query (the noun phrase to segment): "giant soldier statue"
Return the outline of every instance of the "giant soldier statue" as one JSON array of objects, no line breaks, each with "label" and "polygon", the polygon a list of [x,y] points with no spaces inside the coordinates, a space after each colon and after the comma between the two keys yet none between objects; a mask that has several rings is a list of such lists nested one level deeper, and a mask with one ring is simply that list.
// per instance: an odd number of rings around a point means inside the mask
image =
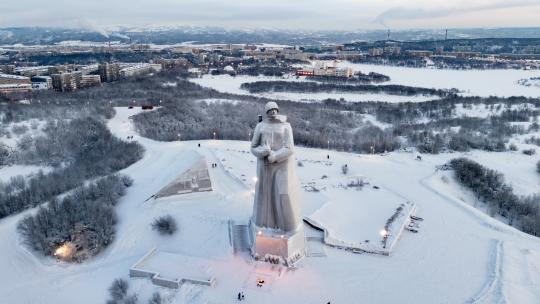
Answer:
[{"label": "giant soldier statue", "polygon": [[251,143],[251,151],[257,158],[257,179],[252,219],[250,224],[252,235],[251,253],[257,259],[281,263],[291,266],[305,255],[305,249],[300,195],[298,181],[295,172],[295,166],[292,128],[286,121],[286,116],[280,115],[278,105],[274,102],[268,102],[265,107],[266,118],[256,126]]}]

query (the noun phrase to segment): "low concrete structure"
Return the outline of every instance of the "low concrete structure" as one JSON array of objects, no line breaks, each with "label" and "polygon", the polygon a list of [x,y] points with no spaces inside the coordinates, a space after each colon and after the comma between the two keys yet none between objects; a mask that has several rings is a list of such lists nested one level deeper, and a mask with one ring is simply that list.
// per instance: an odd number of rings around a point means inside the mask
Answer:
[{"label": "low concrete structure", "polygon": [[193,166],[186,171],[165,187],[160,190],[155,196],[155,198],[165,197],[174,195],[206,191],[212,191],[212,186],[205,158],[201,158],[199,161],[195,162]]},{"label": "low concrete structure", "polygon": [[357,243],[347,242],[340,240],[333,236],[329,230],[324,225],[313,219],[308,217],[304,218],[304,221],[316,229],[323,231],[323,243],[331,247],[347,250],[356,253],[368,253],[389,256],[392,252],[400,237],[406,227],[411,221],[411,216],[413,216],[416,210],[416,205],[411,202],[405,202],[407,203],[400,204],[395,213],[388,220],[385,235],[382,235],[382,240],[380,244],[364,243]]},{"label": "low concrete structure", "polygon": [[215,282],[215,278],[210,274],[209,267],[210,261],[202,258],[188,256],[176,253],[158,251],[156,248],[155,247],[129,269],[129,276],[133,278],[150,278],[153,284],[168,288],[178,289],[183,283],[188,283],[206,286],[212,286]]}]

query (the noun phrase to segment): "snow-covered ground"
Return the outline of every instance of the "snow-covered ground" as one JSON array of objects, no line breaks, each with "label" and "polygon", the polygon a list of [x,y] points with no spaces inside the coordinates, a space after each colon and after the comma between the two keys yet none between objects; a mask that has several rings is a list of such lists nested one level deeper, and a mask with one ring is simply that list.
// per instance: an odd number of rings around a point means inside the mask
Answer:
[{"label": "snow-covered ground", "polygon": [[473,104],[464,106],[463,104],[456,104],[455,113],[456,117],[471,117],[486,118],[490,116],[500,115],[503,111],[510,110],[515,110],[534,109],[534,105],[529,103],[524,104],[518,104],[512,105],[508,107],[502,104],[495,104],[491,105],[485,104]]},{"label": "snow-covered ground", "polygon": [[254,76],[238,75],[240,76],[220,75],[215,76],[206,74],[199,78],[192,78],[191,81],[205,87],[210,87],[220,92],[245,95],[261,96],[278,100],[289,100],[301,102],[319,102],[329,98],[334,99],[343,99],[350,102],[373,101],[396,102],[421,102],[439,98],[435,96],[405,96],[371,93],[345,93],[339,92],[319,93],[315,94],[311,93],[279,92],[268,92],[252,94],[247,91],[240,88],[241,84],[244,83],[259,81],[306,81],[304,77],[298,77],[290,75],[282,77]]},{"label": "snow-covered ground", "polygon": [[8,166],[0,167],[0,182],[7,182],[13,177],[21,175],[25,177],[36,173],[41,170],[45,173],[49,172],[52,168],[46,166],[24,165],[14,165]]},{"label": "snow-covered ground", "polygon": [[[0,241],[2,248],[0,263],[0,294],[4,303],[104,303],[108,297],[107,290],[114,278],[127,277],[129,268],[154,247],[164,251],[208,259],[217,283],[211,288],[185,284],[177,292],[156,287],[147,279],[131,279],[130,292],[138,291],[140,303],[146,303],[150,294],[158,290],[167,297],[167,303],[235,303],[237,293],[243,289],[247,303],[433,303],[499,303],[540,303],[540,239],[525,234],[488,216],[472,206],[471,197],[459,187],[442,187],[434,167],[463,154],[424,155],[422,161],[417,161],[413,153],[397,152],[386,155],[361,155],[297,147],[295,156],[304,163],[298,168],[300,180],[327,178],[327,189],[319,192],[304,192],[305,212],[316,212],[325,205],[324,195],[338,202],[347,200],[347,215],[345,229],[354,229],[355,221],[367,221],[369,214],[356,214],[364,210],[374,210],[376,203],[359,201],[359,205],[371,205],[368,209],[356,208],[353,202],[363,190],[345,190],[336,195],[328,186],[342,177],[341,164],[348,164],[350,175],[367,177],[371,185],[376,185],[396,197],[416,203],[418,215],[424,218],[419,234],[404,232],[390,257],[354,253],[326,246],[326,257],[306,257],[295,270],[285,270],[254,262],[244,255],[234,255],[229,243],[228,220],[244,221],[251,215],[253,195],[250,185],[254,158],[250,155],[248,142],[225,141],[158,142],[137,136],[128,117],[141,110],[117,108],[117,115],[107,123],[112,132],[122,139],[131,134],[146,148],[144,159],[121,171],[134,179],[134,183],[117,206],[118,220],[116,239],[102,254],[80,265],[60,263],[40,256],[24,247],[16,232],[16,223],[32,210],[0,220]],[[156,200],[146,200],[189,167],[202,156],[220,166],[209,169],[214,191],[196,193]],[[524,159],[517,153],[504,154],[472,152],[469,157],[502,171],[509,181],[520,174],[529,174],[527,165],[513,166],[517,161],[532,165],[539,157]],[[155,217],[170,213],[178,221],[179,231],[173,236],[163,237],[151,230],[150,224]],[[255,279],[262,276],[269,282],[264,288],[255,288]],[[515,181],[533,193],[538,184]],[[327,153],[332,164],[327,166]],[[456,186],[453,180],[447,182]]]},{"label": "snow-covered ground", "polygon": [[430,88],[445,89],[455,88],[463,92],[462,94],[468,96],[499,96],[503,97],[514,96],[540,97],[540,86],[523,86],[517,82],[522,79],[527,79],[540,76],[540,71],[528,70],[511,70],[507,69],[487,70],[458,70],[398,67],[381,65],[357,64],[346,61],[337,63],[337,67],[349,67],[355,70],[363,73],[376,72],[389,76],[391,80],[385,84],[395,84]]},{"label": "snow-covered ground", "polygon": [[525,79],[520,79],[518,82],[518,84],[528,87],[532,87],[531,86],[540,88],[540,77],[531,77],[533,78]]},{"label": "snow-covered ground", "polygon": [[[15,123],[3,124],[1,127],[5,130],[5,134],[0,133],[0,144],[11,147],[11,148],[15,148],[18,140],[25,136],[30,136],[34,137],[42,135],[42,131],[45,126],[46,122],[42,120],[32,119],[31,120],[23,121]],[[20,132],[17,132],[17,128],[19,128]]]},{"label": "snow-covered ground", "polygon": [[529,156],[524,154],[519,151],[500,153],[493,153],[478,151],[476,151],[465,156],[488,168],[496,170],[504,174],[506,182],[513,186],[516,194],[525,195],[540,193],[540,174],[537,174],[535,164],[540,160],[540,156]]},{"label": "snow-covered ground", "polygon": [[[455,88],[461,91],[460,95],[469,96],[499,96],[503,97],[514,96],[540,97],[540,86],[533,85],[527,86],[522,85],[520,80],[533,78],[540,76],[540,72],[528,70],[451,70],[420,68],[409,68],[380,65],[357,64],[346,61],[336,62],[337,67],[350,67],[354,70],[364,73],[375,72],[389,76],[391,80],[383,84],[393,84],[428,88],[445,89]],[[401,96],[385,94],[362,93],[342,93],[338,92],[313,94],[307,93],[279,92],[266,92],[255,95],[280,100],[291,100],[301,102],[315,102],[330,98],[335,99],[343,99],[350,102],[373,101],[396,102],[420,102],[439,98],[432,96]],[[305,81],[305,77],[297,77],[290,75],[282,77],[253,76],[241,75],[235,77],[228,75],[219,75],[215,76],[207,74],[200,78],[194,78],[190,80],[205,87],[210,87],[222,92],[237,94],[254,95],[240,88],[241,84],[247,82],[280,80],[289,81]]]}]

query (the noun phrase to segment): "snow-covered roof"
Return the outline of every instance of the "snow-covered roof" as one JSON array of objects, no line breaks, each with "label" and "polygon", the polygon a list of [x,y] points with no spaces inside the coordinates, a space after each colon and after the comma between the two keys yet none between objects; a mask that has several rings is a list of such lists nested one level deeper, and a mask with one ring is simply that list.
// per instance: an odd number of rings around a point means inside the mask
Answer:
[{"label": "snow-covered roof", "polygon": [[21,84],[15,83],[13,84],[0,84],[0,89],[15,88],[31,88],[31,84]]},{"label": "snow-covered roof", "polygon": [[39,70],[46,70],[51,67],[54,67],[52,66],[33,66],[31,67],[19,67],[15,68],[15,71],[18,72],[30,71]]},{"label": "snow-covered roof", "polygon": [[22,76],[9,74],[0,73],[0,78],[18,79],[21,80],[29,80],[29,77]]}]

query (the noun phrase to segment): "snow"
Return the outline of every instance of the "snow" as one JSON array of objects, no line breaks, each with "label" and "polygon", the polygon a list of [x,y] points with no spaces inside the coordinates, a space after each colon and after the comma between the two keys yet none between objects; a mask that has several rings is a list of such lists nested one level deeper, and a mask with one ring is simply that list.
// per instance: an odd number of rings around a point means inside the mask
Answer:
[{"label": "snow", "polygon": [[177,82],[166,82],[161,85],[166,88],[169,87],[177,87]]},{"label": "snow", "polygon": [[364,244],[370,247],[383,249],[381,245],[382,239],[381,230],[384,229],[385,223],[394,213],[396,209],[401,203],[405,203],[404,199],[390,192],[383,190],[376,190],[367,185],[364,190],[358,191],[358,190],[329,189],[326,194],[331,200],[312,214],[309,219],[315,220],[318,224],[326,229],[329,236],[333,239],[337,240],[350,244],[355,244],[359,247]]},{"label": "snow", "polygon": [[467,96],[499,96],[504,97],[515,96],[540,97],[540,87],[536,86],[524,86],[517,83],[520,79],[536,77],[540,76],[540,72],[532,70],[512,70],[506,69],[484,70],[459,70],[416,68],[397,67],[393,66],[362,64],[357,64],[346,61],[337,62],[337,67],[349,67],[355,70],[364,73],[374,72],[383,74],[388,76],[392,79],[384,84],[392,84],[441,89],[457,88],[458,90],[463,91],[461,94]]},{"label": "snow", "polygon": [[535,87],[539,87],[540,89],[540,77],[532,77],[534,78],[526,79],[522,79],[518,80],[518,84],[528,87],[532,86]]},{"label": "snow", "polygon": [[474,151],[467,154],[466,157],[477,162],[486,167],[503,173],[506,183],[512,185],[515,193],[521,195],[529,195],[537,193],[540,193],[540,174],[537,173],[535,164],[540,160],[540,155],[527,156],[520,151],[500,153],[492,153],[480,151]]},{"label": "snow", "polygon": [[[162,251],[216,261],[209,265],[217,283],[212,288],[186,284],[174,291],[156,287],[148,279],[130,279],[130,293],[138,291],[140,303],[145,303],[153,292],[159,290],[167,299],[168,303],[215,303],[234,302],[239,291],[244,290],[247,303],[332,303],[463,303],[479,299],[483,302],[540,303],[540,295],[537,288],[540,276],[540,239],[525,234],[475,209],[460,187],[445,188],[433,182],[435,167],[461,154],[423,155],[422,161],[416,161],[413,153],[395,152],[384,155],[362,155],[297,147],[295,156],[305,164],[297,169],[301,181],[317,180],[328,188],[319,192],[304,192],[305,212],[316,212],[332,206],[326,204],[328,198],[347,207],[340,216],[352,225],[355,219],[369,221],[369,213],[357,214],[363,210],[386,215],[384,204],[398,198],[416,203],[417,215],[425,218],[418,234],[403,232],[390,257],[370,254],[356,254],[333,247],[325,247],[326,256],[304,258],[295,270],[252,261],[247,255],[233,254],[228,235],[228,220],[244,221],[251,216],[253,196],[250,186],[254,165],[247,141],[213,141],[160,142],[138,137],[128,117],[142,111],[138,109],[117,108],[117,115],[108,122],[108,128],[121,139],[131,135],[147,149],[144,158],[121,172],[134,178],[134,183],[116,207],[118,218],[116,239],[103,253],[82,264],[67,264],[43,257],[25,248],[16,232],[17,221],[36,210],[30,210],[0,220],[0,241],[2,248],[0,263],[0,293],[5,303],[104,303],[108,297],[107,289],[115,278],[127,278],[129,268],[155,247]],[[208,170],[215,190],[155,200],[149,198],[192,165],[202,154],[208,162],[220,163],[218,167]],[[372,201],[368,209],[356,209],[353,202],[358,195],[369,195],[366,189],[358,191],[352,189],[335,192],[331,186],[343,178],[340,168],[342,164],[348,164],[351,176],[363,176],[386,192],[380,211]],[[475,159],[493,164],[504,163],[498,167],[505,174],[517,176],[529,168],[515,163],[526,160],[516,153],[486,153],[472,153]],[[159,236],[150,226],[152,219],[170,213],[177,221],[180,231],[169,237]],[[257,288],[254,281],[261,276],[269,283],[264,288]],[[522,186],[532,193],[538,186],[531,182]],[[372,232],[341,230],[352,235]],[[320,182],[322,175],[327,175],[327,180]],[[331,164],[325,159],[329,153]],[[525,162],[532,164],[532,157]]]},{"label": "snow", "polygon": [[[16,148],[18,140],[25,136],[37,137],[43,134],[42,131],[46,124],[46,121],[42,120],[34,119],[23,121],[14,123],[10,123],[1,125],[6,131],[10,129],[9,134],[0,135],[0,144],[8,146],[12,148]],[[26,127],[27,129],[24,133],[16,134],[13,130],[14,127]]]},{"label": "snow", "polygon": [[224,99],[220,98],[208,98],[206,99],[201,99],[197,101],[200,102],[205,102],[208,104],[218,103],[237,104],[243,102],[239,100]]},{"label": "snow", "polygon": [[330,92],[326,93],[322,92],[317,94],[309,93],[281,92],[268,92],[252,94],[247,91],[240,88],[241,84],[259,81],[309,81],[302,77],[298,77],[290,75],[282,77],[256,76],[238,75],[239,76],[221,75],[212,75],[206,74],[199,78],[192,78],[189,80],[204,87],[209,87],[221,92],[226,93],[264,97],[279,100],[289,100],[301,102],[319,102],[329,98],[338,100],[342,98],[350,102],[373,101],[396,102],[419,102],[437,99],[439,97],[429,96],[405,96],[371,93],[350,93]]},{"label": "snow", "polygon": [[516,110],[533,109],[535,108],[534,104],[526,103],[524,104],[515,104],[508,107],[502,104],[493,104],[493,108],[491,108],[491,105],[483,104],[473,104],[465,106],[465,108],[463,104],[456,104],[455,113],[456,117],[471,117],[486,118],[490,116],[499,115],[504,111],[509,110]]},{"label": "snow", "polygon": [[366,123],[370,123],[373,125],[382,129],[384,129],[394,126],[391,124],[379,121],[374,115],[370,114],[362,114],[363,121]]},{"label": "snow", "polygon": [[52,168],[46,166],[24,165],[14,165],[10,166],[0,167],[0,182],[8,182],[13,177],[21,175],[27,177],[33,175],[41,170],[45,173],[49,172]]}]

